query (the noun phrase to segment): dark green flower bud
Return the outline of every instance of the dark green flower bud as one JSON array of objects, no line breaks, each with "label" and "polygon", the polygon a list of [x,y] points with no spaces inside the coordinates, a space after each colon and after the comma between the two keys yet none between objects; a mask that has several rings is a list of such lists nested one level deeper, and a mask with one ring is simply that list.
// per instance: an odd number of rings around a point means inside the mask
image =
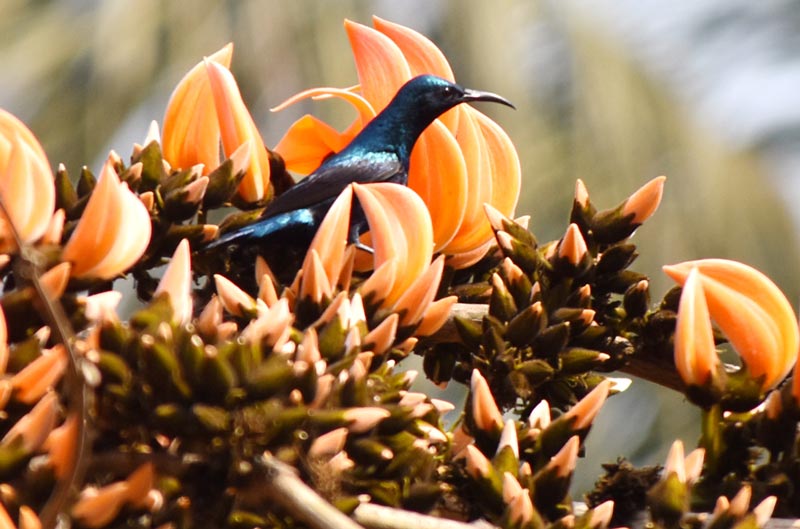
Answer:
[{"label": "dark green flower bud", "polygon": [[192,406],[191,411],[200,424],[208,431],[213,433],[222,432],[229,430],[231,422],[231,418],[229,413],[225,408],[206,405],[198,403]]},{"label": "dark green flower bud", "polygon": [[622,271],[632,264],[638,256],[635,245],[631,244],[617,244],[607,248],[599,255],[596,270],[597,274],[602,275],[613,274]]},{"label": "dark green flower bud", "polygon": [[497,318],[502,321],[509,321],[517,314],[518,310],[513,297],[507,288],[505,284],[499,275],[496,272],[492,277],[492,293],[489,305],[489,314]]},{"label": "dark green flower bud", "polygon": [[93,173],[85,166],[83,166],[79,176],[77,188],[77,193],[80,198],[90,195],[97,183],[97,181]]},{"label": "dark green flower bud", "polygon": [[63,164],[60,164],[56,172],[55,177],[56,205],[56,209],[63,209],[67,212],[71,211],[79,199],[78,195],[70,179],[67,171]]},{"label": "dark green flower bud", "polygon": [[650,301],[649,296],[649,282],[646,280],[642,280],[628,287],[624,295],[623,304],[627,318],[639,318],[644,316],[648,310]]},{"label": "dark green flower bud", "polygon": [[535,338],[547,325],[547,317],[540,302],[536,302],[523,310],[512,319],[507,326],[504,337],[512,344],[518,346],[522,346],[530,344]]},{"label": "dark green flower bud", "polygon": [[209,183],[206,192],[203,198],[203,207],[206,209],[211,209],[219,207],[231,200],[245,174],[244,170],[234,174],[234,164],[231,159],[227,159],[209,174],[208,173]]},{"label": "dark green flower bud", "polygon": [[577,374],[596,369],[601,366],[610,358],[608,354],[598,351],[576,347],[564,350],[559,356],[561,364],[561,372],[565,374]]},{"label": "dark green flower bud", "polygon": [[157,141],[153,140],[142,148],[138,156],[133,156],[132,163],[141,162],[142,164],[141,184],[138,191],[145,191],[154,190],[167,176],[164,169],[161,147]]}]

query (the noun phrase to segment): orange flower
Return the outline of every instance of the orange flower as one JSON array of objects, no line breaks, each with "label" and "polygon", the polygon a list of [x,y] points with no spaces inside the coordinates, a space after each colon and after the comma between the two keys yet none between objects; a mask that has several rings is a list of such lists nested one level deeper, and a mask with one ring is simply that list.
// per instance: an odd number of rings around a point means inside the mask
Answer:
[{"label": "orange flower", "polygon": [[703,259],[663,267],[664,271],[678,283],[684,285],[688,282],[692,269],[696,269],[710,316],[717,324],[741,357],[750,375],[757,379],[763,377],[760,384],[763,392],[780,383],[795,363],[800,345],[800,334],[795,314],[789,302],[777,286],[762,273],[742,263],[720,259]]},{"label": "orange flower", "polygon": [[218,63],[206,60],[205,64],[212,91],[216,113],[219,124],[224,152],[229,158],[242,145],[251,141],[254,148],[245,175],[238,188],[239,195],[247,202],[257,202],[270,198],[270,166],[266,148],[255,124],[243,101],[234,77],[229,70]]},{"label": "orange flower", "polygon": [[[428,208],[433,222],[434,251],[453,255],[476,250],[486,245],[493,235],[481,206],[488,202],[507,216],[512,215],[519,195],[520,165],[516,151],[506,133],[487,117],[468,105],[460,105],[443,115],[421,135],[412,153],[408,185],[422,197]],[[354,55],[360,83],[357,91],[325,88],[306,91],[290,99],[278,109],[305,98],[341,97],[355,106],[359,117],[341,134],[312,116],[304,116],[293,125],[276,147],[291,170],[307,174],[317,168],[326,156],[343,148],[378,111],[382,110],[402,85],[416,75],[430,73],[453,81],[453,73],[442,52],[427,38],[409,28],[374,18],[375,30],[346,20],[345,25]],[[471,259],[454,263],[470,263]]]},{"label": "orange flower", "polygon": [[125,271],[139,259],[149,244],[151,232],[150,216],[145,206],[126,184],[121,182],[111,162],[107,161],[103,168],[82,216],[64,249],[62,259],[73,264],[71,273],[74,277],[89,278],[110,279]]},{"label": "orange flower", "polygon": [[242,198],[250,203],[269,199],[270,168],[267,151],[254,122],[243,101],[235,80],[229,69],[233,48],[232,44],[228,44],[189,71],[177,85],[168,104],[164,119],[162,146],[164,158],[175,168],[189,168],[197,164],[203,164],[203,174],[207,174],[220,164],[220,140],[226,157],[232,157],[239,147],[252,141],[251,153],[245,175],[237,190]]},{"label": "orange flower", "polygon": [[0,197],[10,219],[4,215],[0,215],[0,251],[6,253],[17,247],[9,224],[9,219],[22,241],[26,243],[34,242],[43,236],[49,227],[55,206],[55,191],[52,172],[42,147],[29,129],[13,115],[0,108]]},{"label": "orange flower", "polygon": [[683,287],[680,301],[674,341],[674,357],[676,367],[685,384],[698,386],[706,385],[711,377],[715,374],[720,362],[716,352],[708,307],[702,287],[699,271],[695,267],[689,273]]},{"label": "orange flower", "polygon": [[[220,130],[210,82],[206,70],[206,66],[202,60],[190,70],[178,84],[172,94],[167,106],[163,122],[162,145],[163,157],[175,168],[189,168],[197,164],[204,164],[203,174],[207,174],[220,164],[219,148],[220,138]],[[230,67],[233,45],[229,44],[207,58],[225,67]]]},{"label": "orange flower", "polygon": [[[349,284],[349,278],[342,277],[352,271],[352,254],[346,251],[348,231],[353,194],[358,198],[370,228],[372,245],[374,249],[373,264],[374,273],[361,285],[360,290],[365,302],[382,307],[399,315],[399,322],[392,320],[381,332],[394,336],[398,327],[418,326],[426,334],[435,332],[445,319],[442,314],[448,312],[455,298],[446,298],[434,302],[444,265],[443,258],[437,258],[432,264],[433,232],[428,211],[419,196],[404,186],[391,183],[353,184],[345,189],[335,201],[323,220],[309,248],[298,284],[293,287],[301,297],[310,297],[317,302],[331,297],[337,284]],[[383,349],[387,346],[384,336],[381,340]],[[369,337],[369,344],[377,335]]]}]

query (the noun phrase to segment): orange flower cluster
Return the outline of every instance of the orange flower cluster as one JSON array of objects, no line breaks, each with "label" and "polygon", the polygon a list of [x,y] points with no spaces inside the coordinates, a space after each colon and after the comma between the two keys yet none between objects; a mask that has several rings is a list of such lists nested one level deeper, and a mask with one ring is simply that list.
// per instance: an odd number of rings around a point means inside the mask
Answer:
[{"label": "orange flower cluster", "polygon": [[748,374],[758,382],[762,393],[767,392],[783,380],[795,364],[800,346],[800,334],[795,314],[789,302],[777,286],[762,273],[742,263],[721,259],[702,259],[664,267],[664,271],[683,287],[680,303],[675,339],[675,364],[686,385],[708,387],[721,384],[724,376],[716,350],[710,321],[714,320],[740,356]]},{"label": "orange flower cluster", "polygon": [[[496,123],[469,105],[460,105],[441,116],[422,134],[412,153],[408,186],[420,195],[429,209],[434,229],[434,251],[449,255],[468,254],[453,263],[467,267],[482,257],[493,241],[491,228],[482,211],[482,204],[488,203],[507,216],[512,216],[519,196],[520,180],[519,158],[509,137]],[[422,74],[432,74],[454,81],[453,72],[442,52],[426,37],[411,29],[374,17],[375,30],[347,20],[345,25],[354,55],[360,85],[350,89],[320,88],[308,90],[291,98],[274,110],[278,110],[306,98],[338,97],[352,104],[358,112],[357,118],[345,131],[339,132],[313,116],[307,115],[296,121],[276,147],[290,170],[306,174],[317,168],[325,157],[347,145],[372,118],[385,107],[400,86],[413,77]]]}]

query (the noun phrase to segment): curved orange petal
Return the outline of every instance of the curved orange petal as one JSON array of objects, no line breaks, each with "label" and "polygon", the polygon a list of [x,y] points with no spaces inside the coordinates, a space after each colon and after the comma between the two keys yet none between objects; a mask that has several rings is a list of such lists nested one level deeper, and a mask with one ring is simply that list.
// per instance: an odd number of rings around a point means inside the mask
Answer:
[{"label": "curved orange petal", "polygon": [[[503,129],[489,118],[475,109],[466,105],[461,105],[462,112],[459,122],[459,143],[462,147],[470,171],[469,192],[471,200],[478,203],[475,207],[467,206],[467,213],[456,239],[445,251],[449,253],[458,253],[475,249],[483,244],[492,237],[491,225],[482,213],[479,206],[484,203],[488,203],[505,215],[511,217],[518,201],[521,183],[521,168],[518,155],[510,139]],[[477,138],[472,138],[470,129],[461,125],[465,122],[471,122],[471,127],[475,127]]]},{"label": "curved orange petal", "polygon": [[224,151],[228,157],[241,145],[249,140],[253,141],[254,150],[251,154],[250,164],[238,189],[239,194],[248,202],[257,202],[267,197],[270,180],[270,168],[268,155],[260,134],[242,99],[238,86],[230,70],[216,62],[206,60],[205,64],[217,117]]},{"label": "curved orange petal", "polygon": [[703,259],[664,267],[664,271],[678,283],[685,283],[692,269],[696,268],[699,272],[711,316],[743,359],[753,376],[766,376],[762,386],[765,390],[775,385],[783,379],[795,363],[800,345],[800,335],[795,314],[789,302],[777,286],[762,273],[747,265],[733,261],[721,259]]},{"label": "curved orange petal", "polygon": [[270,110],[274,112],[280,111],[302,100],[309,98],[316,100],[320,100],[334,97],[342,99],[352,105],[358,113],[358,119],[362,128],[377,114],[369,101],[360,95],[348,89],[344,89],[329,87],[321,87],[306,90],[296,94]]},{"label": "curved orange petal", "polygon": [[19,135],[20,141],[28,146],[33,150],[36,157],[42,160],[47,160],[46,154],[43,148],[31,130],[25,124],[12,114],[0,108],[0,137],[11,138],[15,134]]},{"label": "curved orange petal", "polygon": [[422,199],[407,187],[392,183],[377,183],[364,185],[354,184],[354,188],[367,218],[375,251],[375,268],[391,257],[398,259],[398,273],[391,291],[386,298],[386,306],[393,304],[405,291],[428,267],[433,253],[433,231],[429,214]]},{"label": "curved orange petal", "polygon": [[293,171],[305,175],[309,174],[319,167],[327,156],[340,150],[345,147],[349,139],[329,125],[315,117],[307,114],[303,116],[291,125],[274,149],[283,159],[287,170]]},{"label": "curved orange petal", "polygon": [[382,110],[394,96],[398,89],[412,77],[408,63],[399,47],[388,37],[376,30],[349,20],[345,20],[345,27],[353,52],[362,93],[366,100],[370,102],[376,111]]},{"label": "curved orange petal", "polygon": [[405,249],[405,241],[402,232],[402,228],[392,221],[380,202],[365,185],[353,184],[354,190],[367,219],[371,234],[370,241],[374,250],[373,259],[373,269],[376,270],[389,260],[398,260],[398,269],[402,270],[404,261],[402,253]]},{"label": "curved orange petal", "polygon": [[[373,16],[373,22],[375,29],[387,36],[399,47],[408,63],[412,77],[424,74],[433,74],[455,83],[454,74],[443,52],[429,39],[420,33],[407,27]],[[456,131],[459,113],[451,110],[438,117],[452,133]]]},{"label": "curved orange petal", "polygon": [[350,215],[353,191],[351,186],[347,186],[330,207],[319,227],[310,245],[302,268],[305,270],[310,263],[311,250],[315,250],[319,257],[330,285],[336,285],[344,262],[344,253],[347,245],[350,222]]},{"label": "curved orange petal", "polygon": [[155,295],[165,291],[169,297],[173,312],[173,321],[182,324],[189,322],[193,313],[193,302],[191,290],[191,261],[189,241],[184,238],[178,245],[155,291]]},{"label": "curved orange petal", "polygon": [[465,206],[465,215],[460,228],[453,240],[448,244],[444,251],[449,254],[461,253],[472,250],[481,245],[485,241],[475,234],[475,226],[479,226],[486,221],[481,207],[483,203],[491,201],[492,183],[489,177],[491,166],[489,155],[486,151],[486,143],[482,134],[480,125],[473,113],[474,109],[466,105],[459,105],[456,109],[459,113],[458,126],[456,137],[465,160],[467,171],[467,202]]},{"label": "curved orange petal", "polygon": [[[162,135],[162,154],[173,168],[188,168],[200,163],[204,165],[204,175],[208,173],[219,165],[219,147],[220,135],[216,112],[210,85],[202,60],[190,70],[181,80],[172,93],[165,112]],[[231,63],[233,45],[230,43],[207,58],[228,68]]]},{"label": "curved orange petal", "polygon": [[622,210],[622,216],[625,217],[632,214],[631,222],[635,224],[641,224],[651,216],[659,206],[662,198],[664,186],[666,180],[666,176],[660,176],[651,180],[637,190],[626,200]]},{"label": "curved orange petal", "polygon": [[358,113],[358,117],[344,132],[340,132],[322,121],[310,115],[305,115],[293,124],[275,147],[275,151],[281,154],[288,169],[303,174],[309,174],[318,167],[327,156],[344,148],[376,114],[369,102],[361,96],[349,90],[325,87],[307,90],[293,96],[270,110],[279,111],[306,98],[319,99],[334,97],[341,98],[352,105]]},{"label": "curved orange petal", "polygon": [[408,186],[415,191],[427,205],[434,228],[434,251],[438,251],[446,247],[459,230],[465,214],[468,197],[467,169],[463,154],[453,134],[440,121],[435,121],[420,137],[412,150],[408,182]]},{"label": "curved orange petal", "polygon": [[392,308],[394,312],[401,314],[400,326],[414,325],[422,319],[433,300],[438,289],[444,265],[444,256],[440,255],[436,260],[405,289],[400,297]]},{"label": "curved orange petal", "polygon": [[719,364],[719,360],[715,347],[709,312],[698,271],[694,268],[689,274],[685,283],[680,300],[674,340],[674,359],[676,367],[684,382],[688,385],[703,385],[707,383]]},{"label": "curved orange petal", "polygon": [[32,242],[42,237],[46,232],[55,208],[55,191],[52,172],[43,149],[33,134],[23,123],[10,113],[0,109],[0,195],[18,233],[23,242]]},{"label": "curved orange petal", "polygon": [[101,278],[109,279],[125,271],[137,261],[145,251],[149,243],[152,230],[149,213],[144,205],[128,187],[127,183],[122,183],[117,190],[120,196],[120,208],[122,212],[123,222],[118,231],[113,245],[104,258],[90,271],[85,274]]},{"label": "curved orange petal", "polygon": [[490,204],[506,216],[513,217],[519,197],[521,185],[521,166],[518,154],[514,145],[505,130],[483,113],[469,107],[469,111],[474,115],[479,125],[490,159],[491,170],[490,175],[492,182],[492,192]]},{"label": "curved orange petal", "polygon": [[490,239],[480,246],[470,251],[449,255],[448,254],[447,265],[456,270],[466,268],[475,264],[481,260],[489,251],[495,243],[495,240]]},{"label": "curved orange petal", "polygon": [[106,162],[98,178],[96,186],[92,192],[82,216],[64,249],[61,259],[73,263],[72,274],[77,277],[86,275],[107,255],[119,233],[119,229],[123,219],[122,215],[121,196],[117,190],[121,184],[110,160]]}]

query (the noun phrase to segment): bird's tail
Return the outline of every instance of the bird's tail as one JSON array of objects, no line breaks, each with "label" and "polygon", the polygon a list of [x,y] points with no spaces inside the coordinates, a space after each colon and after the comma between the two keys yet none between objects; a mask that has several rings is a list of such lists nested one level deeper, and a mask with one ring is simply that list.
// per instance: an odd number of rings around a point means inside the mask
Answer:
[{"label": "bird's tail", "polygon": [[307,231],[316,227],[317,220],[311,211],[304,209],[289,212],[260,220],[251,224],[240,227],[232,231],[223,234],[217,239],[207,244],[202,250],[211,251],[220,248],[232,246],[256,246],[268,243],[279,236],[289,236],[293,235],[302,236]]}]

